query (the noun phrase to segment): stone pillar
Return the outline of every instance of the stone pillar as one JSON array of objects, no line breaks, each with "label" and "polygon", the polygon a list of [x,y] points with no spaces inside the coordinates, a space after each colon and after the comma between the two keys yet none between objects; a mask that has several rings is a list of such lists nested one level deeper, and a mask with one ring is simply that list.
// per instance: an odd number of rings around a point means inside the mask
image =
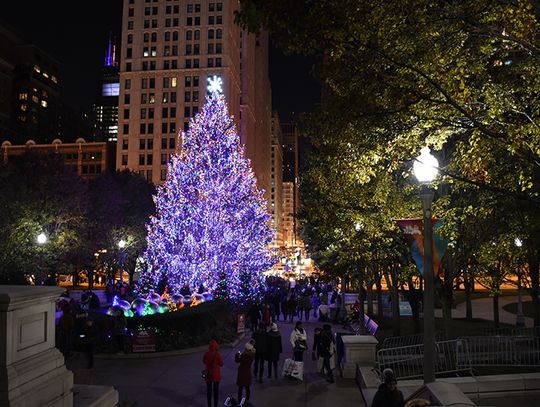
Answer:
[{"label": "stone pillar", "polygon": [[342,337],[345,349],[345,360],[343,370],[343,378],[355,378],[356,375],[357,365],[364,366],[374,367],[375,365],[376,348],[378,341],[374,336],[368,335],[346,335]]},{"label": "stone pillar", "polygon": [[39,407],[43,406],[68,407],[73,406],[73,374],[66,369],[63,356],[55,347],[55,301],[63,290],[57,287],[5,286],[0,286],[0,405],[12,407]]}]

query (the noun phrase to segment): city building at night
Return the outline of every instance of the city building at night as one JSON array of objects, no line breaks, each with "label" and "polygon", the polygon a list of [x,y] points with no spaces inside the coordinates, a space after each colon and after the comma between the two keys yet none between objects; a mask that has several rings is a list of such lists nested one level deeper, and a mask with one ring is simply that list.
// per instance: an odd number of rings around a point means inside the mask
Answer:
[{"label": "city building at night", "polygon": [[282,139],[283,165],[283,210],[284,236],[285,246],[297,246],[297,235],[298,231],[297,218],[299,203],[299,194],[298,187],[299,175],[298,170],[299,166],[298,157],[298,131],[295,124],[281,123]]},{"label": "city building at night", "polygon": [[275,231],[275,235],[272,244],[275,247],[280,247],[284,245],[283,232],[283,202],[282,195],[283,173],[282,133],[278,114],[275,112],[272,117],[272,121],[271,158],[272,162],[271,173],[270,210],[271,220],[271,226]]},{"label": "city building at night", "polygon": [[234,22],[238,1],[203,2],[157,0],[150,3],[140,0],[124,0],[122,32],[117,157],[117,169],[132,169],[155,183],[162,183],[167,178],[167,161],[178,147],[178,132],[188,128],[189,119],[197,114],[207,95],[207,79],[214,76],[221,77],[229,110],[257,179],[258,187],[264,189],[270,210],[271,168],[271,96],[268,72],[268,37],[264,32],[258,36],[242,31]]},{"label": "city building at night", "polygon": [[87,142],[81,138],[72,143],[64,143],[60,140],[56,139],[50,144],[37,144],[32,140],[28,140],[25,144],[13,145],[8,141],[4,141],[1,146],[2,164],[7,164],[12,157],[23,155],[30,151],[39,154],[60,154],[65,164],[80,176],[86,179],[92,179],[107,171],[114,170],[114,144],[103,142]]},{"label": "city building at night", "polygon": [[97,141],[108,141],[110,142],[117,141],[118,129],[118,112],[120,80],[119,77],[118,62],[116,58],[116,47],[111,37],[109,41],[106,54],[102,68],[101,76],[101,80],[98,87],[96,102],[93,107],[94,121],[94,139]]},{"label": "city building at night", "polygon": [[5,27],[0,26],[0,79],[2,86],[0,93],[0,126],[8,131],[2,136],[17,143],[22,143],[26,140],[33,139],[40,143],[50,143],[59,136],[59,116],[60,108],[59,75],[60,63],[42,49],[27,42]]}]

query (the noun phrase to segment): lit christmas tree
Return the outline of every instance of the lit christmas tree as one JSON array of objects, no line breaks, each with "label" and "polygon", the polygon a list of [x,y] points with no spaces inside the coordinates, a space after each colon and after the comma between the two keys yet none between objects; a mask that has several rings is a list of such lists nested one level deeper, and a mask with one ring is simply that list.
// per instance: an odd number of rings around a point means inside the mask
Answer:
[{"label": "lit christmas tree", "polygon": [[145,255],[149,269],[141,276],[141,287],[143,292],[156,288],[160,281],[166,280],[170,292],[179,292],[185,285],[196,291],[201,285],[217,297],[242,302],[259,298],[264,291],[265,285],[262,273],[274,264],[268,246],[272,233],[268,224],[269,217],[262,191],[258,191],[255,178],[228,113],[224,97],[219,95],[221,78],[210,78],[209,96],[203,109],[190,123],[189,130],[181,134],[182,142],[180,152],[172,156],[168,169],[167,181],[160,187],[154,199],[156,204],[156,216],[151,218],[148,226],[148,247]]}]

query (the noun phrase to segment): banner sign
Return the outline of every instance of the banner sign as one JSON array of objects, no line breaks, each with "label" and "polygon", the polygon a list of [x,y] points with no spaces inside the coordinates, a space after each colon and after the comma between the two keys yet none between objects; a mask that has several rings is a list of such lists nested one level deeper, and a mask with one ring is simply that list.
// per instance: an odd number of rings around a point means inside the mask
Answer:
[{"label": "banner sign", "polygon": [[132,339],[132,353],[149,352],[156,352],[155,343],[155,332],[151,329],[147,329],[145,330],[138,330],[134,331]]},{"label": "banner sign", "polygon": [[[410,248],[412,257],[421,274],[424,275],[424,250],[423,219],[401,219],[396,221],[405,236]],[[433,244],[432,246],[434,275],[438,276],[440,264],[445,252],[448,243],[448,239],[444,239],[437,231],[443,224],[443,219],[432,219],[433,237]]]},{"label": "banner sign", "polygon": [[243,314],[238,314],[237,323],[237,333],[241,333],[245,332],[245,315]]}]

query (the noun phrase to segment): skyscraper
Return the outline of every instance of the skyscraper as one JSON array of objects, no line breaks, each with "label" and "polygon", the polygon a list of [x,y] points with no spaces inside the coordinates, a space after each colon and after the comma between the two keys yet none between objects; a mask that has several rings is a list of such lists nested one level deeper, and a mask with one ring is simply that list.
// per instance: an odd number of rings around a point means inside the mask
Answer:
[{"label": "skyscraper", "polygon": [[268,74],[268,39],[265,33],[258,36],[244,32],[234,23],[234,13],[238,7],[238,2],[233,0],[214,1],[200,0],[124,0],[120,74],[120,89],[117,156],[117,168],[137,171],[149,180],[159,184],[166,179],[167,161],[178,146],[177,133],[187,128],[189,119],[197,113],[205,100],[207,79],[214,76],[221,78],[230,113],[234,120],[256,176],[259,187],[269,191],[271,166],[271,98]]},{"label": "skyscraper", "polygon": [[100,83],[98,89],[96,102],[93,107],[94,117],[94,139],[97,141],[117,141],[118,129],[118,115],[119,93],[119,77],[118,62],[116,58],[116,47],[111,36],[108,45],[102,68],[102,74]]},{"label": "skyscraper", "polygon": [[298,243],[297,238],[298,227],[297,220],[297,216],[299,204],[299,194],[298,190],[299,186],[299,176],[298,169],[299,165],[298,132],[295,124],[282,123],[281,126],[282,135],[283,167],[283,197],[284,235],[285,245],[294,246]]}]

